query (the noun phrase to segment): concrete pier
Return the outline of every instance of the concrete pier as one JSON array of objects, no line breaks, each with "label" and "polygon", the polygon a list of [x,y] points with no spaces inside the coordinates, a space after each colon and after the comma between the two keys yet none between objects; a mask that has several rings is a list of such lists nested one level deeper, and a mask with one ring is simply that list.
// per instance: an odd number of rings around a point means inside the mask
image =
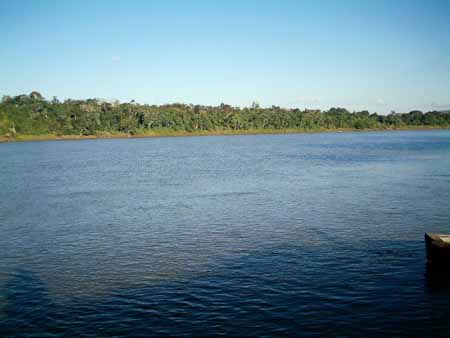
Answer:
[{"label": "concrete pier", "polygon": [[450,234],[438,234],[426,233],[425,236],[426,251],[427,259],[428,264],[435,266],[441,266],[445,265],[450,267]]}]

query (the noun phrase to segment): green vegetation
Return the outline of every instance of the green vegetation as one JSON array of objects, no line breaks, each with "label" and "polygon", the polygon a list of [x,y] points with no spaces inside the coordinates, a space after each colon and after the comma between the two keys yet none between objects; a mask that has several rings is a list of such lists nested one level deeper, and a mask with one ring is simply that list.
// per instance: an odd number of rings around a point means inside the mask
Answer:
[{"label": "green vegetation", "polygon": [[450,112],[433,111],[425,113],[418,111],[400,114],[394,113],[387,115],[370,114],[368,111],[352,112],[342,108],[332,108],[326,111],[312,110],[287,109],[274,106],[270,108],[262,108],[255,102],[251,107],[239,108],[224,104],[217,106],[190,105],[177,103],[157,106],[139,104],[132,101],[128,103],[106,102],[96,99],[59,101],[55,96],[52,100],[45,100],[40,93],[33,91],[30,95],[4,96],[0,105],[0,140],[16,139],[20,140],[29,139],[103,137],[199,135],[215,134],[307,132],[337,130],[368,130],[426,128],[450,128]]}]

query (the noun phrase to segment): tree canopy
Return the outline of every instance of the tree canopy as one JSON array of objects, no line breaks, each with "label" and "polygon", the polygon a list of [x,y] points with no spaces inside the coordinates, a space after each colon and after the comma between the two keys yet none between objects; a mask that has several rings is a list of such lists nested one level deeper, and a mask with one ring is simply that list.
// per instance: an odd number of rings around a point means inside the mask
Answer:
[{"label": "tree canopy", "polygon": [[426,113],[416,110],[406,113],[392,113],[388,115],[371,114],[367,111],[351,112],[344,108],[331,108],[325,111],[315,110],[286,109],[275,106],[263,108],[256,103],[244,108],[234,107],[223,103],[218,106],[208,106],[176,103],[161,105],[138,104],[133,100],[127,103],[109,102],[97,99],[75,100],[68,99],[62,102],[55,97],[47,101],[39,92],[33,91],[30,95],[4,96],[0,105],[0,135],[13,136],[17,134],[32,135],[52,134],[59,135],[95,135],[99,133],[126,133],[131,135],[153,131],[167,131],[191,133],[201,131],[218,132],[222,131],[275,130],[295,129],[299,130],[338,129],[386,129],[416,126],[450,127],[450,112],[431,111]]}]

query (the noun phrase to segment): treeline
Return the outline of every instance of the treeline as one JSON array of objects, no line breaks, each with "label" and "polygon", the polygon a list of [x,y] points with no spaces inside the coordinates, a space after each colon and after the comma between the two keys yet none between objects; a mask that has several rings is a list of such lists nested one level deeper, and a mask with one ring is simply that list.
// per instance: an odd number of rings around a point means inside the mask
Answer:
[{"label": "treeline", "polygon": [[30,95],[4,96],[0,105],[0,135],[11,137],[18,135],[42,135],[46,134],[63,135],[97,135],[103,133],[127,133],[132,135],[154,131],[159,132],[169,131],[190,133],[203,131],[214,132],[228,131],[277,130],[295,129],[299,130],[346,129],[388,129],[419,126],[450,127],[450,112],[431,111],[426,113],[419,111],[412,111],[408,113],[393,113],[386,115],[371,114],[367,111],[351,112],[342,108],[332,108],[327,111],[288,109],[278,107],[262,108],[256,103],[249,107],[241,108],[223,104],[216,106],[190,105],[185,104],[149,105],[138,104],[133,101],[128,103],[108,102],[96,99],[59,101],[55,96],[52,100],[45,100],[40,93],[33,91]]}]

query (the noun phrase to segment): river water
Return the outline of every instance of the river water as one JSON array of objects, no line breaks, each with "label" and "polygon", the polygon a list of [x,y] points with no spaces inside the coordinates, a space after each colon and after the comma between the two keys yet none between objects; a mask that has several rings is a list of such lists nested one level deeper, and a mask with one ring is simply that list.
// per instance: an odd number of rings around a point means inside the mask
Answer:
[{"label": "river water", "polygon": [[0,335],[36,337],[57,336],[144,336],[265,336],[347,336],[362,337],[385,336],[448,336],[450,329],[450,284],[442,277],[437,277],[426,267],[423,237],[424,232],[450,232],[450,130],[229,136],[34,142],[0,144]]}]

